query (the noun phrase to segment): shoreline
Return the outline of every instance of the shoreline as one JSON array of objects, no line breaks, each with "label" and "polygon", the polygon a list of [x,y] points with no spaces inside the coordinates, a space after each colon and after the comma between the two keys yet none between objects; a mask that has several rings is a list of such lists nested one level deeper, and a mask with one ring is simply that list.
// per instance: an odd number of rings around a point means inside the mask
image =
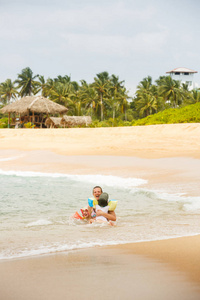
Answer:
[{"label": "shoreline", "polygon": [[[81,295],[81,299],[93,299],[94,295],[96,299],[102,299],[102,284],[103,282],[107,297],[113,297],[116,299],[132,299],[134,293],[134,299],[160,299],[167,300],[176,299],[185,300],[189,299],[198,300],[200,296],[200,280],[199,255],[200,236],[176,238],[166,240],[135,243],[103,247],[98,247],[32,257],[5,261],[0,261],[1,270],[0,275],[0,282],[1,294],[4,300],[23,300],[27,299],[32,300],[37,299],[62,300],[66,295],[70,299],[76,299]],[[192,251],[191,257],[191,244],[197,246]]]},{"label": "shoreline", "polygon": [[[64,255],[70,253],[74,253],[83,251],[99,249],[99,248],[104,249],[127,249],[128,251],[132,251],[133,249],[133,253],[139,255],[156,258],[154,256],[154,251],[152,255],[150,251],[149,253],[148,245],[153,244],[166,242],[166,243],[170,242],[171,243],[182,240],[196,237],[199,241],[200,244],[200,233],[196,233],[194,234],[175,237],[174,236],[170,237],[157,239],[147,240],[143,240],[132,242],[128,242],[121,243],[121,242],[114,244],[94,245],[89,247],[77,248],[66,250],[56,250],[53,252],[41,253],[37,254],[33,254],[22,256],[9,257],[0,259],[0,264],[6,262],[10,263],[9,262],[29,260],[38,259],[47,257],[51,257],[57,255]],[[200,283],[200,276],[195,280]],[[146,246],[142,249],[141,245],[145,245]],[[162,258],[161,260],[166,260]],[[200,274],[200,269],[199,272]]]},{"label": "shoreline", "polygon": [[148,182],[137,187],[140,188],[147,188],[151,190],[159,190],[165,192],[185,194],[184,196],[200,196],[200,171],[200,159],[187,157],[171,157],[154,159],[144,158],[140,158],[132,156],[127,156],[81,155],[62,155],[52,151],[40,150],[27,151],[27,150],[0,150],[0,170],[7,171],[34,172],[51,173],[58,173],[78,175],[109,175],[127,178],[132,177],[146,180]]}]

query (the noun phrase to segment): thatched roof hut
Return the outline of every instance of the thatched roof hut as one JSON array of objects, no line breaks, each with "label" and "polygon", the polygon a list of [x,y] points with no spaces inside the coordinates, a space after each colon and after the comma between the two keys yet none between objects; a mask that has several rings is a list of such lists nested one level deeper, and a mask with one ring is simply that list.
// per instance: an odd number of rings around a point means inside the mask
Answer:
[{"label": "thatched roof hut", "polygon": [[[61,115],[67,112],[68,110],[66,107],[56,103],[42,96],[26,96],[6,106],[1,109],[0,110],[1,113],[8,113],[9,117],[8,123],[8,127],[10,127],[10,113],[16,113],[20,115],[20,123],[25,123],[30,122],[34,124],[38,127],[43,127],[45,119],[44,116],[46,113],[47,117],[50,113],[52,115],[57,114],[61,114]],[[12,117],[11,124],[12,125],[16,125],[16,119]]]},{"label": "thatched roof hut", "polygon": [[61,119],[63,118],[59,117],[51,117],[47,118],[45,122],[45,126],[48,128],[57,128],[61,127]]},{"label": "thatched roof hut", "polygon": [[87,126],[92,123],[92,120],[90,116],[68,116],[64,115],[62,118],[61,123],[62,126],[66,127],[83,126]]},{"label": "thatched roof hut", "polygon": [[25,114],[29,114],[29,112],[42,113],[49,114],[53,114],[57,113],[62,114],[67,112],[68,110],[67,108],[48,99],[42,96],[26,96],[6,106],[1,109],[1,113],[14,113]]}]

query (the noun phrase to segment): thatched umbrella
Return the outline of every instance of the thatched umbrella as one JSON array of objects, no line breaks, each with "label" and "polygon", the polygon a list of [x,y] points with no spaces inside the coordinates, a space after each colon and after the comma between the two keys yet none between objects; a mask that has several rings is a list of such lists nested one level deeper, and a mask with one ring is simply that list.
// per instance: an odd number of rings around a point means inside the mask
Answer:
[{"label": "thatched umbrella", "polygon": [[10,113],[17,113],[25,115],[29,115],[30,111],[34,117],[34,113],[51,114],[59,113],[60,114],[66,113],[68,110],[67,108],[48,99],[44,97],[40,96],[26,96],[12,103],[4,107],[0,110],[1,113],[9,113],[9,119],[10,117]]},{"label": "thatched umbrella", "polygon": [[63,118],[59,117],[51,117],[47,118],[45,122],[45,126],[49,128],[57,128],[61,126],[61,119]]},{"label": "thatched umbrella", "polygon": [[26,96],[4,107],[0,110],[3,113],[16,113],[25,114],[30,112],[28,111],[39,113],[53,114],[58,113],[64,113],[68,111],[68,109],[67,108],[48,99],[44,97],[40,96]]},{"label": "thatched umbrella", "polygon": [[66,116],[66,115],[62,117],[61,124],[62,125],[65,127],[68,126],[66,127],[79,126],[87,126],[92,123],[92,120],[90,116]]}]

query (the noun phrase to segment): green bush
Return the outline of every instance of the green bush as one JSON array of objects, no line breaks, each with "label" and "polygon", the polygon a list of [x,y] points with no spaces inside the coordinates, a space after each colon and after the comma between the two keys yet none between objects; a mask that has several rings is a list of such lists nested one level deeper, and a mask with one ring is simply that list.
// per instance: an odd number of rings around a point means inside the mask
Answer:
[{"label": "green bush", "polygon": [[34,128],[35,126],[33,123],[29,122],[27,123],[25,123],[24,126],[26,128]]},{"label": "green bush", "polygon": [[88,126],[92,128],[103,127],[114,127],[127,126],[131,126],[132,124],[132,123],[128,121],[124,121],[119,117],[114,119],[112,118],[108,118],[110,119],[102,121],[94,120],[90,126]]},{"label": "green bush", "polygon": [[163,111],[153,115],[151,115],[142,119],[131,122],[133,126],[146,125],[164,124],[185,123],[199,123],[200,121],[200,103],[195,103],[197,104],[193,104],[180,108],[172,109],[174,108],[167,109]]},{"label": "green bush", "polygon": [[8,118],[1,118],[0,121],[0,128],[7,128],[8,126]]}]

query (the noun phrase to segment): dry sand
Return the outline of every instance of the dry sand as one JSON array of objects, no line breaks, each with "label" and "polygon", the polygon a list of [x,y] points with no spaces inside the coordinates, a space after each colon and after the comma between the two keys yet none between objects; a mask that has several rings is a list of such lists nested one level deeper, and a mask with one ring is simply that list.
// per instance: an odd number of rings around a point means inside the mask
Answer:
[{"label": "dry sand", "polygon": [[[0,275],[0,300],[50,299],[103,299],[107,298],[124,299],[200,299],[200,255],[200,236],[191,237],[152,242],[123,245],[102,249],[96,249],[84,250],[71,253],[20,260],[1,262]],[[200,195],[200,124],[174,124],[150,126],[113,128],[81,129],[45,129],[41,130],[25,129],[0,129],[0,159],[16,156],[15,160],[0,161],[0,169],[30,170],[34,171],[107,174],[145,178],[149,180],[147,188],[159,188],[163,190],[167,186],[171,191],[183,192],[189,195]]]},{"label": "dry sand", "polygon": [[61,154],[68,155],[111,155],[134,156],[148,158],[175,157],[178,156],[200,158],[200,124],[170,124],[166,125],[161,125],[126,127],[100,128],[48,129],[0,129],[0,149],[38,150],[41,149],[55,151]]}]

